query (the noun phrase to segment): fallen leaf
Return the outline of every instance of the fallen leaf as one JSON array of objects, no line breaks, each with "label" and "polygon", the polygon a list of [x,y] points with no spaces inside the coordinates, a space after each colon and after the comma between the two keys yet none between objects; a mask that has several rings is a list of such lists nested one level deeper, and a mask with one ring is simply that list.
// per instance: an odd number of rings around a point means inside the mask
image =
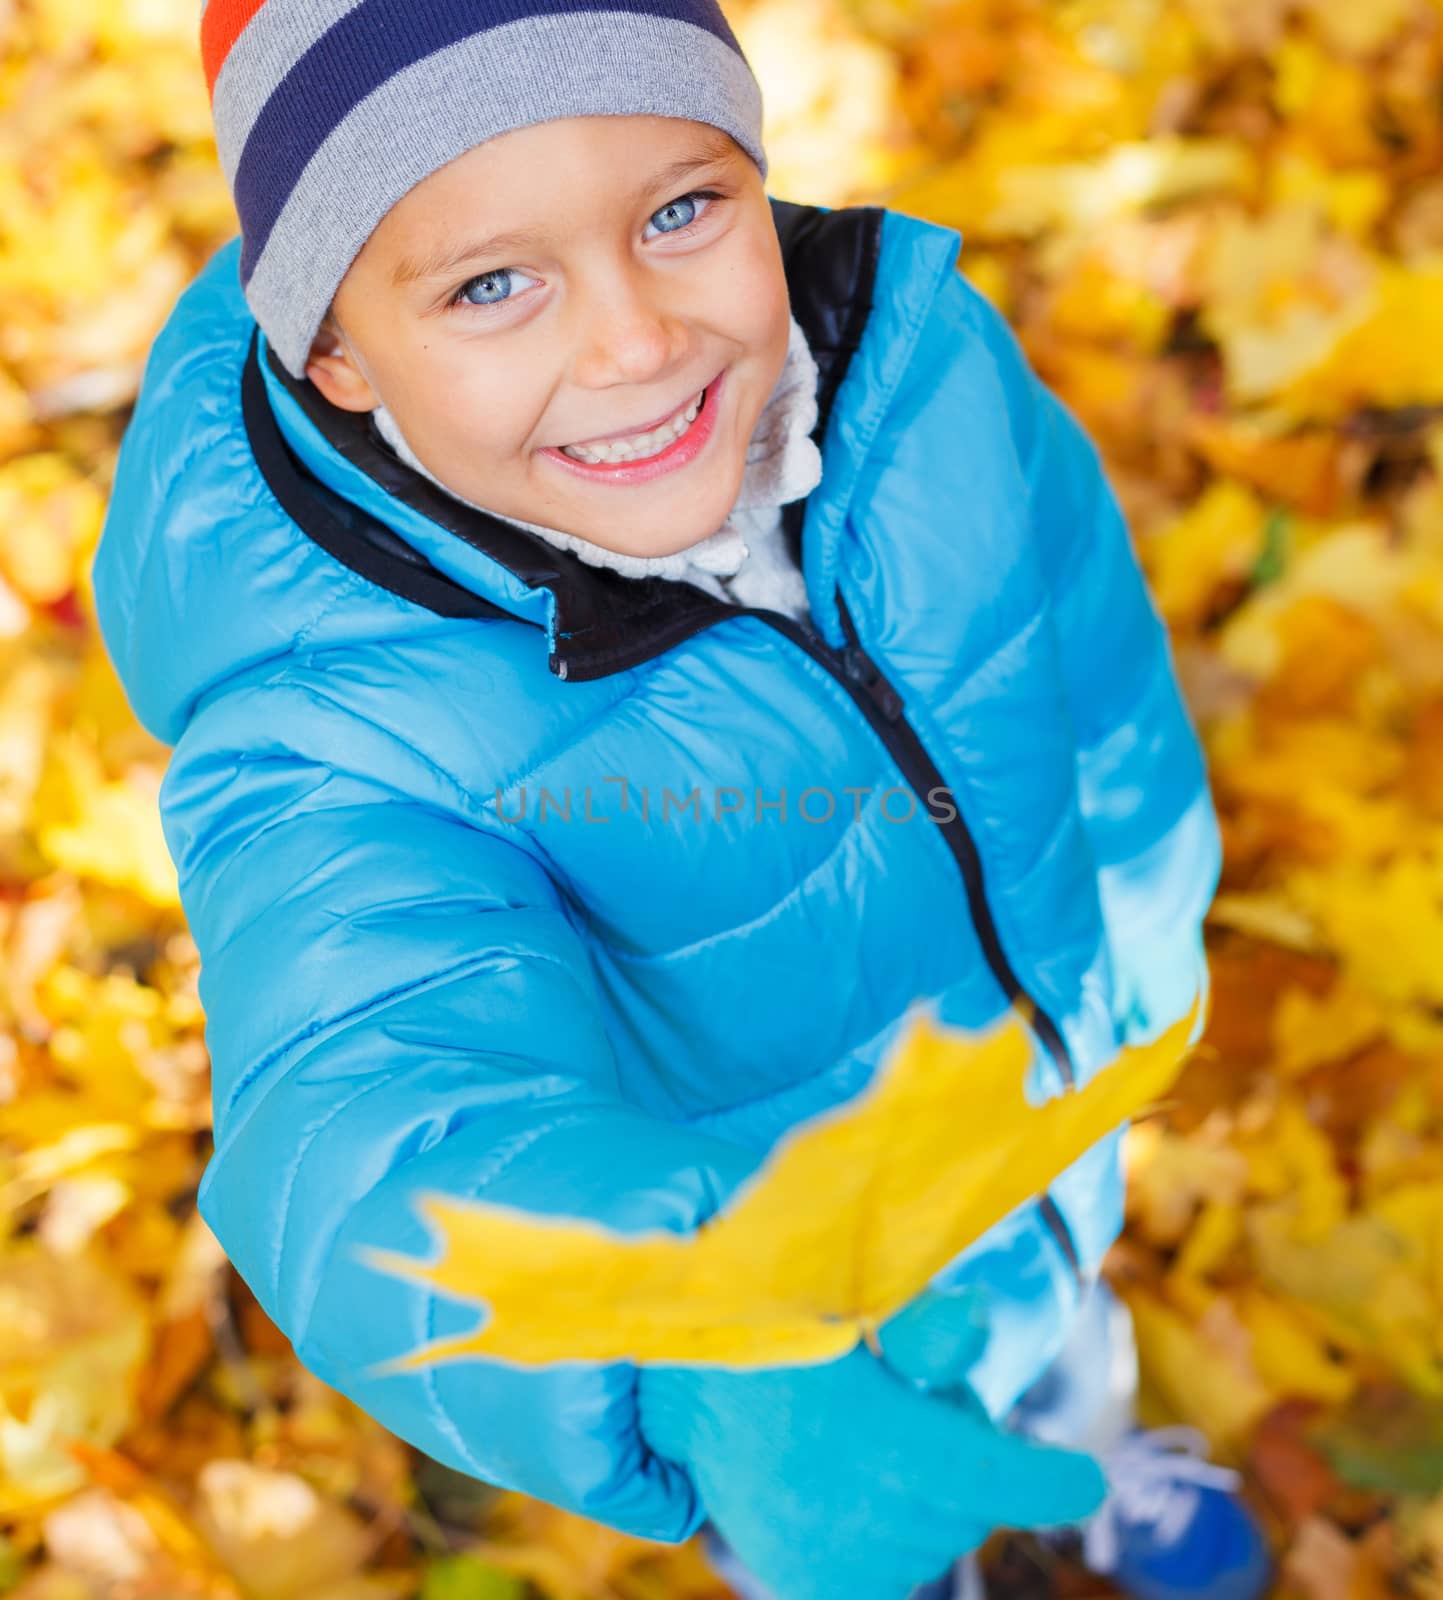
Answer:
[{"label": "fallen leaf", "polygon": [[[1162,1095],[1179,1072],[1199,1000],[1190,1014],[1149,1046],[1129,1048],[1083,1088],[1031,1107],[1023,1091],[1033,1047],[1019,1018],[980,1038],[940,1027],[922,1014],[860,1097],[793,1130],[718,1215],[693,1234],[618,1235],[587,1220],[553,1218],[436,1193],[419,1194],[416,1206],[442,1234],[443,1252],[432,1265],[389,1251],[362,1249],[359,1257],[375,1268],[490,1307],[482,1329],[436,1341],[382,1366],[381,1371],[409,1370],[460,1354],[495,1356],[530,1364],[567,1360],[694,1361],[748,1366],[822,1361],[842,1355],[915,1294],[967,1245],[1055,1177],[1101,1138]],[[987,1118],[963,1117],[954,1108],[986,1104]]]}]

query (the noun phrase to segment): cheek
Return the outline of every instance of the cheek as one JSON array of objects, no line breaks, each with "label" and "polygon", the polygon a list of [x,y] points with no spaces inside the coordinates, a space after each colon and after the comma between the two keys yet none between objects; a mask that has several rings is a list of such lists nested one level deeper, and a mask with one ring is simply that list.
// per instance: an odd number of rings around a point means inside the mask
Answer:
[{"label": "cheek", "polygon": [[784,359],[789,336],[790,304],[775,234],[749,237],[736,259],[729,264],[726,291],[731,311],[733,336],[748,346],[755,355],[779,372]]},{"label": "cheek", "polygon": [[768,274],[758,274],[749,280],[750,291],[738,297],[731,335],[746,347],[749,364],[757,380],[763,382],[768,391],[779,376],[784,365],[789,341],[791,312],[784,279],[778,285]]},{"label": "cheek", "polygon": [[435,446],[444,449],[453,462],[499,466],[531,449],[540,417],[540,402],[512,377],[499,379],[480,365],[451,363],[447,368],[412,375],[410,383],[415,409]]}]

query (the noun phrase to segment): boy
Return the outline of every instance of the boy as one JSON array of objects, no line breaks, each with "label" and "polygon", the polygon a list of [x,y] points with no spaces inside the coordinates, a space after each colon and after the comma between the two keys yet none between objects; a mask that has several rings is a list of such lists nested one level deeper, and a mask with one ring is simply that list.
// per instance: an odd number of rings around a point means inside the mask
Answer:
[{"label": "boy", "polygon": [[[174,747],[161,809],[201,959],[217,1123],[200,1209],[305,1364],[432,1456],[656,1540],[710,1528],[779,1600],[855,1594],[890,1600],[971,1580],[942,1570],[999,1524],[1051,1526],[1087,1518],[1105,1493],[1095,1464],[998,1426],[1062,1347],[1122,1216],[1115,1136],[975,1246],[884,1330],[883,1354],[779,1371],[462,1362],[377,1380],[369,1367],[472,1320],[466,1309],[362,1268],[354,1245],[427,1252],[411,1196],[432,1188],[630,1229],[691,1230],[712,1215],[788,1127],[862,1088],[919,996],[970,1027],[1025,999],[1042,1051],[1038,1085],[1059,1092],[1187,1011],[1203,978],[1199,930],[1219,861],[1201,758],[1121,522],[1090,449],[956,270],[957,235],[891,211],[793,206],[765,195],[759,88],[711,0],[638,0],[623,10],[519,0],[210,0],[202,27],[220,150],[243,228],[187,292],[152,352],[95,569],[105,641],[140,720]],[[1109,1466],[1113,1569],[1140,1596],[1260,1593],[1261,1547],[1218,1539],[1248,1525],[1222,1489],[1195,1484],[1158,1568],[1158,1519]]]}]

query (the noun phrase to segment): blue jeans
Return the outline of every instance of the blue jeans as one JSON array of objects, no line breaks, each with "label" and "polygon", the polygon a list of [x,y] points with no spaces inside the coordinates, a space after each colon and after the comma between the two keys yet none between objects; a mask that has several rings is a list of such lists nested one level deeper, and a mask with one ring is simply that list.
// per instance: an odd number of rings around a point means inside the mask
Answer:
[{"label": "blue jeans", "polygon": [[[1121,1440],[1135,1425],[1135,1402],[1138,1374],[1136,1349],[1130,1315],[1125,1307],[1100,1280],[1083,1300],[1063,1350],[1008,1415],[1005,1426],[1046,1443],[1101,1455]],[[775,1600],[753,1577],[709,1523],[701,1531],[709,1562],[742,1600]],[[958,1584],[952,1569],[911,1592],[910,1600],[952,1600]]]}]

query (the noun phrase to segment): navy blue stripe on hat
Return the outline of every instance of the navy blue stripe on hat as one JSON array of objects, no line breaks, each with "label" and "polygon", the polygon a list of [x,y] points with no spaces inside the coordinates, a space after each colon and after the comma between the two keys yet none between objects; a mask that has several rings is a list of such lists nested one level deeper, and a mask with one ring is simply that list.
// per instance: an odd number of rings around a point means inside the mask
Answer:
[{"label": "navy blue stripe on hat", "polygon": [[741,47],[718,6],[698,0],[626,0],[623,5],[589,6],[573,0],[455,0],[448,6],[417,6],[413,0],[363,0],[302,55],[267,101],[246,138],[233,188],[245,235],[240,276],[248,284],[287,200],[306,168],[328,138],[362,101],[400,72],[481,32],[536,17],[606,12],[663,18],[705,28],[742,57]]}]

